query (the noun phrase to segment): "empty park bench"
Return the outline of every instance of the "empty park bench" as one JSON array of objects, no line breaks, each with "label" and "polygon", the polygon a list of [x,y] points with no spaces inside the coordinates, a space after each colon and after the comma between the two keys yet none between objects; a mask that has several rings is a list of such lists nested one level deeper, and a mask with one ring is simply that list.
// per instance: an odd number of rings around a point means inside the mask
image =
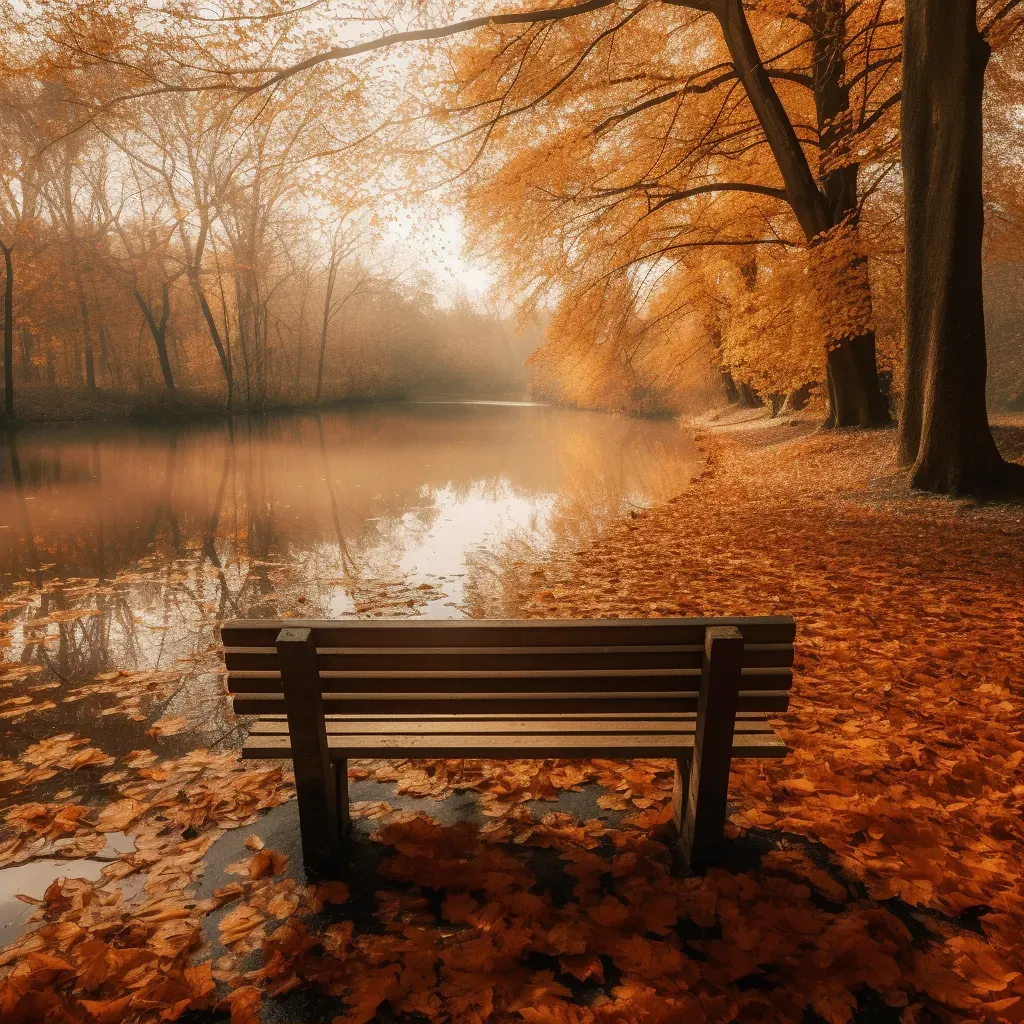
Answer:
[{"label": "empty park bench", "polygon": [[336,874],[344,864],[343,842],[348,826],[348,758],[674,758],[676,768],[673,804],[681,851],[686,863],[699,871],[716,861],[723,838],[730,767],[732,758],[781,758],[787,751],[765,714],[787,710],[792,676],[795,623],[789,616],[727,619],[489,620],[349,620],[345,621],[235,620],[221,626],[228,685],[238,715],[258,715],[241,752],[245,758],[284,758],[293,760],[305,867],[313,875]]}]

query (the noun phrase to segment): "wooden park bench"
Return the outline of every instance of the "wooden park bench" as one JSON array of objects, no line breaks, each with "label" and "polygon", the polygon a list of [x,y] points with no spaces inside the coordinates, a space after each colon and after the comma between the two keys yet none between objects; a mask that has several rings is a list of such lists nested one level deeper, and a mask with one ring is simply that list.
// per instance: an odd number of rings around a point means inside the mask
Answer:
[{"label": "wooden park bench", "polygon": [[294,765],[304,862],[310,874],[334,874],[344,865],[342,843],[348,828],[348,758],[671,758],[675,760],[674,814],[684,860],[699,871],[715,861],[723,838],[731,758],[781,758],[788,752],[765,715],[787,709],[792,676],[795,621],[787,616],[731,619],[487,620],[350,620],[346,621],[236,620],[222,625],[228,688],[238,715],[258,715],[243,748],[243,758],[290,758]]}]

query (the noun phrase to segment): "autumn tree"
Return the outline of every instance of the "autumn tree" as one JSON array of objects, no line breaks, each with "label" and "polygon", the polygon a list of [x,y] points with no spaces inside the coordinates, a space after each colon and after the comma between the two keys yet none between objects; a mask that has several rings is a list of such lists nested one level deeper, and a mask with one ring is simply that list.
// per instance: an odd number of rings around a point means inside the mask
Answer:
[{"label": "autumn tree", "polygon": [[[886,120],[897,104],[898,43],[890,38],[899,19],[884,2],[849,6],[839,0],[767,5],[750,16],[740,0],[626,4],[597,1],[537,10],[504,12],[437,27],[411,30],[314,54],[252,84],[264,89],[321,64],[416,40],[474,34],[453,56],[455,73],[434,103],[433,114],[457,126],[457,140],[465,142],[470,166],[496,182],[496,164],[509,171],[491,191],[500,194],[519,238],[525,180],[565,210],[564,224],[576,235],[572,256],[587,248],[582,226],[598,229],[607,256],[609,234],[632,246],[625,259],[607,259],[586,285],[600,288],[609,274],[639,267],[665,277],[661,264],[696,246],[790,245],[816,250],[813,266],[819,295],[849,294],[846,313],[826,326],[823,356],[833,424],[866,426],[888,422],[889,414],[878,383],[866,257],[857,242],[860,164],[865,155],[880,162],[884,148],[871,141],[886,135]],[[555,280],[553,260],[537,260],[535,278]],[[576,173],[554,180],[569,167],[591,172],[587,180]],[[748,230],[758,223],[768,228],[767,239]],[[806,137],[808,119],[816,125],[816,137]],[[507,246],[521,264],[521,245]],[[766,58],[756,36],[769,43]],[[817,150],[816,171],[808,153]]]}]

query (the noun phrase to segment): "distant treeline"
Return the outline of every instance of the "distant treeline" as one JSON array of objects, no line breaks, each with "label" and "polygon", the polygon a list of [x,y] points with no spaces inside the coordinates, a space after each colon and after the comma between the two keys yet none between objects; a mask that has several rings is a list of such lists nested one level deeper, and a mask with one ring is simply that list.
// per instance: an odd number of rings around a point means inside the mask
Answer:
[{"label": "distant treeline", "polygon": [[522,395],[530,377],[522,363],[536,343],[464,297],[439,304],[430,282],[388,244],[371,204],[339,204],[337,179],[325,187],[310,156],[318,141],[307,130],[312,96],[301,112],[286,104],[262,106],[259,118],[241,118],[231,97],[161,96],[101,125],[72,128],[75,97],[52,83],[14,79],[0,86],[0,167],[5,185],[0,196],[0,233],[11,335],[5,360],[9,382],[4,412],[32,419],[132,412],[215,409],[249,412],[284,406],[426,394]]}]

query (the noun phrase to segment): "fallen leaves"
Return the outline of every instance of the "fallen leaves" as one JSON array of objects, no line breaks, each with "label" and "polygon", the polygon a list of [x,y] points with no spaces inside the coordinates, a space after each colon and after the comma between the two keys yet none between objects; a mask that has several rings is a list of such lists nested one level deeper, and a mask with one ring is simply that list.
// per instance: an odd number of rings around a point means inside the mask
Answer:
[{"label": "fallen leaves", "polygon": [[29,746],[16,761],[0,761],[0,782],[17,782],[22,785],[30,785],[54,777],[60,770],[75,771],[87,767],[105,767],[114,763],[114,759],[97,748],[90,746],[88,740],[70,733],[62,733],[41,740]]},{"label": "fallen leaves", "polygon": [[98,832],[104,833],[125,831],[139,817],[143,810],[143,806],[139,801],[132,798],[126,798],[107,805],[96,818],[94,826]]},{"label": "fallen leaves", "polygon": [[152,727],[146,730],[146,735],[154,737],[166,737],[178,734],[185,730],[188,726],[187,720],[181,716],[162,718],[153,723]]},{"label": "fallen leaves", "polygon": [[248,937],[253,931],[264,923],[265,916],[248,904],[243,903],[233,909],[222,919],[219,929],[221,941],[226,946],[230,947]]},{"label": "fallen leaves", "polygon": [[[342,1024],[418,1014],[439,1024],[675,1024],[679,1021],[800,1024],[811,1017],[839,1024],[874,1013],[907,1024],[1024,1022],[1023,861],[1024,711],[1011,655],[1024,641],[1019,613],[1024,584],[1003,552],[1023,534],[1005,511],[950,512],[956,506],[907,504],[870,488],[862,471],[888,441],[882,437],[816,437],[750,453],[718,443],[714,465],[699,491],[639,517],[551,575],[533,611],[569,615],[794,612],[800,627],[794,708],[778,721],[795,753],[785,762],[734,765],[731,824],[768,848],[742,868],[679,878],[665,841],[673,772],[667,761],[363,761],[350,763],[350,778],[392,783],[404,795],[435,801],[472,790],[486,823],[445,825],[376,799],[352,808],[386,850],[378,875],[310,886],[293,878],[296,867],[253,832],[234,879],[201,900],[192,893],[211,847],[227,828],[259,829],[260,813],[292,796],[288,774],[277,764],[240,765],[235,753],[200,750],[169,760],[147,750],[124,755],[100,780],[114,798],[100,809],[80,795],[24,801],[5,812],[9,861],[64,845],[77,856],[113,831],[131,830],[136,848],[105,868],[103,883],[60,880],[35,904],[35,927],[0,956],[0,1014],[11,1020],[174,1020],[194,1009],[254,1024],[265,1001],[302,988],[337,1001]],[[0,762],[0,781],[22,788],[89,765],[112,767],[112,758],[69,732],[32,745],[16,760]],[[558,809],[534,813],[532,805],[595,784],[604,816],[581,820]],[[196,964],[204,919],[212,916],[228,954]],[[128,904],[111,885],[137,873],[142,893]],[[354,923],[372,897],[374,927]],[[176,733],[176,719],[162,718],[155,738]],[[120,686],[119,673],[90,685]]]}]

